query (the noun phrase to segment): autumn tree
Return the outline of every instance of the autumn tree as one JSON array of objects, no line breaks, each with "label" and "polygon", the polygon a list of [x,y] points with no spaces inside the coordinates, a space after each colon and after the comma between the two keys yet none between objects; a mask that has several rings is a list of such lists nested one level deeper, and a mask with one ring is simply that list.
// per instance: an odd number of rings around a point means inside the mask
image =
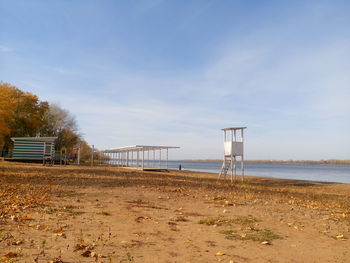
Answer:
[{"label": "autumn tree", "polygon": [[49,108],[48,103],[40,101],[38,97],[28,92],[24,92],[12,85],[0,82],[0,145],[2,145],[2,152],[8,151],[11,143],[10,137],[36,136],[40,131],[40,130],[46,123],[45,115]]},{"label": "autumn tree", "polygon": [[55,148],[59,150],[63,147],[69,149],[78,144],[81,146],[81,160],[90,159],[91,149],[89,146],[82,138],[78,131],[78,126],[75,117],[66,110],[61,108],[58,104],[50,104],[44,101],[40,101],[38,97],[28,92],[24,92],[14,86],[6,83],[0,82],[0,149],[3,157],[5,152],[8,152],[11,145],[11,137],[29,137],[40,136],[57,137]]}]

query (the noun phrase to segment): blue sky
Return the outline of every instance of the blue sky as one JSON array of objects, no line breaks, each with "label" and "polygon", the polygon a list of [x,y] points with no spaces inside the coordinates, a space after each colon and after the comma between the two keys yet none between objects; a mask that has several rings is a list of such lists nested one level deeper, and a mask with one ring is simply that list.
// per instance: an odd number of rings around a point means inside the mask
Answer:
[{"label": "blue sky", "polygon": [[43,100],[57,102],[76,116],[81,132],[86,140],[100,149],[139,144],[174,145],[182,147],[172,152],[171,158],[221,158],[223,150],[221,128],[246,125],[246,159],[350,159],[350,1],[172,1],[152,0],[144,1],[30,0],[0,0],[0,80],[36,94]]}]

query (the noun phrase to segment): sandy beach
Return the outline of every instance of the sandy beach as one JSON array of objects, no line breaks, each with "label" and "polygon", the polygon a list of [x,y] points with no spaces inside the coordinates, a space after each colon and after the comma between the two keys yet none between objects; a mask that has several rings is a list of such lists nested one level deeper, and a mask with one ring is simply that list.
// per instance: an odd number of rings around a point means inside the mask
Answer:
[{"label": "sandy beach", "polygon": [[146,172],[114,167],[93,167],[61,166],[45,167],[41,165],[9,163],[2,161],[0,165],[0,261],[11,262],[196,262],[350,262],[350,185],[330,183],[265,178],[247,177],[244,184],[239,182],[232,184],[228,181],[218,181],[215,175],[211,174],[184,171]]}]

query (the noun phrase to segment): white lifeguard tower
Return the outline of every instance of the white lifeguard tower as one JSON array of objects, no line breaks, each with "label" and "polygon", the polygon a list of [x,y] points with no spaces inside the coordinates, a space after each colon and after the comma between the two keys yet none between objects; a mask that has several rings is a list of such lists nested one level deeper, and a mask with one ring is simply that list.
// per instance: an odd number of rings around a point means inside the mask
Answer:
[{"label": "white lifeguard tower", "polygon": [[248,127],[233,127],[229,128],[225,128],[221,130],[224,132],[224,157],[222,166],[219,175],[219,179],[221,178],[226,179],[227,175],[230,169],[231,177],[231,182],[237,179],[237,166],[236,168],[237,161],[237,157],[240,157],[241,165],[240,164],[241,172],[241,177],[242,183],[244,180],[244,130]]}]

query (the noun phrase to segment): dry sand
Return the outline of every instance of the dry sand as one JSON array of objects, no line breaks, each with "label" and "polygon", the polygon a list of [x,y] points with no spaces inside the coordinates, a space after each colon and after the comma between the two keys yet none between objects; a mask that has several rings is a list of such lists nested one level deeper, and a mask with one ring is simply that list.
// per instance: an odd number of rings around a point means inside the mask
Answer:
[{"label": "dry sand", "polygon": [[0,262],[125,262],[346,262],[350,261],[350,185],[264,178],[249,177],[244,184],[219,181],[211,174],[181,171],[159,172],[144,172],[112,167],[48,167],[0,162]]}]

